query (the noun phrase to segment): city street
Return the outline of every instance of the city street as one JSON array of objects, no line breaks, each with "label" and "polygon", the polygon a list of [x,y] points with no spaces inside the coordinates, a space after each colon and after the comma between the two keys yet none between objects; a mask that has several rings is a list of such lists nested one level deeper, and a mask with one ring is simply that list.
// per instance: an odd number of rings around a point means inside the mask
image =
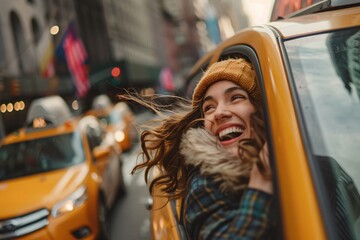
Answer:
[{"label": "city street", "polygon": [[[131,171],[137,160],[140,147],[138,142],[130,151],[123,154],[124,166],[123,166],[125,182],[127,187],[127,194],[124,196],[119,198],[113,207],[110,212],[111,220],[111,240],[119,240],[123,239],[130,240],[137,240],[150,239],[150,212],[145,208],[145,204],[149,196],[148,189],[145,184],[143,172],[131,175]],[[153,113],[145,112],[137,115],[136,124],[140,124],[145,121],[153,117]]]}]

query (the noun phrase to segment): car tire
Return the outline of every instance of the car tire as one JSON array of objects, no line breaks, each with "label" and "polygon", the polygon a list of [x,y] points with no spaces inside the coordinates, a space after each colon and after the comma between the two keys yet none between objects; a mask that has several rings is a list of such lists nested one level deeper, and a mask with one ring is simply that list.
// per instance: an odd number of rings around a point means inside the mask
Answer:
[{"label": "car tire", "polygon": [[110,238],[110,230],[109,213],[105,203],[104,199],[100,194],[98,204],[98,213],[97,218],[98,216],[99,231],[98,240],[109,240]]}]

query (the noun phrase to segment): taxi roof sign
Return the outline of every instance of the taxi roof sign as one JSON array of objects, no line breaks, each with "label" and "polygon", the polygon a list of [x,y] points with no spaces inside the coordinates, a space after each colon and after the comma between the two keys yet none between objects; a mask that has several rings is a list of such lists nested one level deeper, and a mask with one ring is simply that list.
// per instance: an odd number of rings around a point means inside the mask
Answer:
[{"label": "taxi roof sign", "polygon": [[32,102],[29,108],[26,121],[26,126],[32,126],[34,119],[42,118],[48,123],[57,126],[63,123],[73,117],[73,116],[69,108],[64,99],[59,96],[50,96],[37,99]]}]

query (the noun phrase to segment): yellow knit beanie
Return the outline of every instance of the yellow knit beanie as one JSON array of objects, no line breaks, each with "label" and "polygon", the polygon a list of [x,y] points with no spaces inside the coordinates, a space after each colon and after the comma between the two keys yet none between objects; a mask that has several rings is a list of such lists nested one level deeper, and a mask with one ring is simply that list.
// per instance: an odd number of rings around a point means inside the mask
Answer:
[{"label": "yellow knit beanie", "polygon": [[253,67],[249,62],[242,58],[238,59],[229,59],[214,63],[207,70],[203,75],[196,87],[194,91],[192,99],[193,105],[200,101],[209,86],[218,81],[222,80],[226,80],[231,81],[238,85],[246,91],[250,96],[252,100],[261,105],[261,93],[257,83],[256,73]]}]

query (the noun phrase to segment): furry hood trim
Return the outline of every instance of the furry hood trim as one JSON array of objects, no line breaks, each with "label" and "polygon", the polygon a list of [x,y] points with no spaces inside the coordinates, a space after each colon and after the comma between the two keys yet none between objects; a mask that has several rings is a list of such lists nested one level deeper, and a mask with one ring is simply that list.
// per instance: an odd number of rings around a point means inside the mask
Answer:
[{"label": "furry hood trim", "polygon": [[215,181],[220,184],[220,189],[224,192],[237,192],[243,189],[247,186],[251,168],[251,164],[243,162],[239,157],[235,156],[223,148],[216,137],[212,135],[204,128],[192,128],[183,134],[180,146],[180,153],[184,156],[186,165],[191,165],[200,169],[200,173],[204,175],[212,176]]}]

